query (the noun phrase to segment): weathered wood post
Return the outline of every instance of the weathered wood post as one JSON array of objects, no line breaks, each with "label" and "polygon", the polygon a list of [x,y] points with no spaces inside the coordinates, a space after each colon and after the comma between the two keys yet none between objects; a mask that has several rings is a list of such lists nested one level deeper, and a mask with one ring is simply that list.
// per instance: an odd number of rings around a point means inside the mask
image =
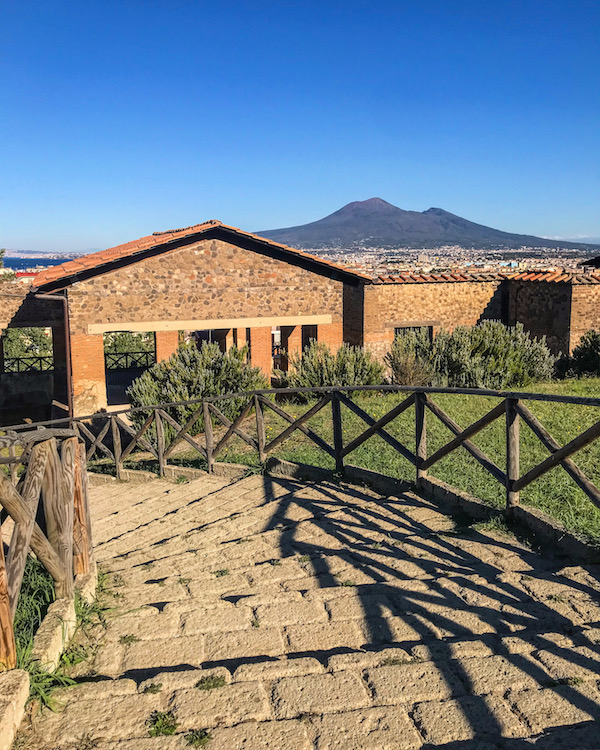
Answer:
[{"label": "weathered wood post", "polygon": [[154,417],[157,442],[157,450],[159,466],[159,477],[165,477],[165,450],[164,427],[158,409],[154,409]]},{"label": "weathered wood post", "polygon": [[506,410],[506,511],[509,516],[512,512],[513,508],[519,504],[519,491],[514,491],[514,483],[519,479],[520,473],[520,429],[519,414],[517,409],[518,403],[518,399],[512,398],[506,398],[505,402]]},{"label": "weathered wood post", "polygon": [[427,475],[427,471],[422,467],[422,463],[426,460],[427,456],[426,429],[426,403],[427,397],[425,393],[418,391],[415,394],[415,448],[417,460],[416,473],[416,486],[421,488],[423,480]]},{"label": "weathered wood post", "polygon": [[212,473],[214,460],[213,459],[214,441],[212,420],[208,403],[209,402],[203,401],[203,416],[204,424],[205,442],[208,473]]},{"label": "weathered wood post", "polygon": [[16,648],[13,625],[13,617],[8,590],[8,582],[2,538],[2,531],[0,525],[0,671],[16,668]]},{"label": "weathered wood post", "polygon": [[111,416],[111,424],[113,444],[113,451],[116,469],[116,478],[121,479],[121,456],[122,452],[121,437],[118,423],[115,416]]},{"label": "weathered wood post", "polygon": [[331,395],[333,430],[334,449],[336,469],[337,473],[343,473],[344,469],[343,454],[342,456],[343,446],[343,438],[341,414],[340,401],[338,392],[334,390]]},{"label": "weathered wood post", "polygon": [[267,457],[264,449],[266,444],[266,438],[264,420],[264,414],[261,402],[259,396],[255,394],[254,397],[254,403],[256,420],[257,436],[258,450],[259,460],[262,465],[265,462]]},{"label": "weathered wood post", "polygon": [[92,552],[91,522],[89,509],[86,456],[85,443],[79,443],[75,457],[74,511],[73,528],[73,569],[75,575],[86,574],[90,572]]},{"label": "weathered wood post", "polygon": [[56,598],[72,598],[74,592],[73,569],[73,500],[74,480],[72,473],[74,462],[74,447],[72,443],[78,444],[76,438],[66,440],[63,446],[64,466],[60,459],[55,438],[50,438],[50,449],[42,485],[42,496],[48,539],[55,551],[64,569],[64,579],[56,581]]}]

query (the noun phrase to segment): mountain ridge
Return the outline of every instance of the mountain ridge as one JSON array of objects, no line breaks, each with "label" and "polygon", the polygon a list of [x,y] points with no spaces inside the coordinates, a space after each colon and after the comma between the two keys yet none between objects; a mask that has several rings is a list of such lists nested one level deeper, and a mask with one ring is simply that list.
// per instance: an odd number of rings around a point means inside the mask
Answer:
[{"label": "mountain ridge", "polygon": [[316,249],[339,247],[429,248],[452,245],[481,249],[504,247],[512,249],[523,247],[538,247],[593,250],[594,245],[506,232],[475,223],[437,207],[432,207],[422,212],[401,209],[376,196],[364,201],[353,201],[324,218],[303,225],[256,232],[262,237],[294,247]]}]

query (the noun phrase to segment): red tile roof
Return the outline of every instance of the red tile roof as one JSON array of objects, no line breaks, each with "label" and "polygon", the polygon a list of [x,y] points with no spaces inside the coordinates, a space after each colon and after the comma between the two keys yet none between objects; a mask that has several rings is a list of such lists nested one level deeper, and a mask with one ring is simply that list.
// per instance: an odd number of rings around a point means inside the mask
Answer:
[{"label": "red tile roof", "polygon": [[594,273],[579,274],[550,271],[529,271],[519,273],[489,272],[457,273],[459,272],[436,274],[432,273],[426,274],[421,274],[414,272],[404,272],[400,275],[388,276],[381,275],[372,281],[377,284],[419,283],[449,283],[503,280],[546,282],[562,282],[566,281],[576,285],[581,284],[600,284],[600,272]]},{"label": "red tile roof", "polygon": [[216,220],[210,220],[203,223],[184,228],[155,232],[151,235],[105,250],[88,255],[62,264],[49,267],[38,274],[35,280],[35,288],[49,285],[56,286],[63,282],[65,286],[73,282],[72,278],[81,272],[95,270],[100,274],[111,270],[110,266],[112,262],[144,254],[148,249],[164,246],[165,251],[170,250],[169,245],[187,237],[195,237],[216,228],[221,228],[225,236],[237,236],[255,241],[262,245],[281,250],[286,254],[309,260],[321,266],[344,273],[365,281],[370,281],[371,277],[341,265],[244,231],[238,228],[226,225]]}]

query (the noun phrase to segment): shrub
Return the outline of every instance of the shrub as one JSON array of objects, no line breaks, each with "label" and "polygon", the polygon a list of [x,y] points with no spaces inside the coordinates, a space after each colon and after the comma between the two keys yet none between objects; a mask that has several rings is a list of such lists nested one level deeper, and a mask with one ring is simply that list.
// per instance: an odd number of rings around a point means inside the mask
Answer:
[{"label": "shrub", "polygon": [[326,344],[311,341],[300,354],[290,355],[288,373],[277,371],[283,385],[290,388],[309,387],[371,385],[381,384],[385,367],[369,353],[361,348],[343,344],[334,355]]},{"label": "shrub", "polygon": [[[534,339],[524,329],[523,325],[518,323],[513,327],[508,327],[497,321],[485,321],[473,327],[461,326],[450,332],[442,330],[431,342],[424,331],[400,333],[386,359],[393,383],[459,387],[505,389],[527,385],[535,381],[551,379],[555,360],[547,346],[544,338]],[[409,382],[408,378],[415,378],[416,382]]]},{"label": "shrub", "polygon": [[576,376],[596,376],[600,375],[600,331],[592,329],[585,333],[580,340],[579,344],[575,348],[570,363],[570,368]]},{"label": "shrub", "polygon": [[[222,353],[217,343],[205,343],[199,348],[193,343],[183,344],[168,360],[157,363],[132,383],[127,392],[133,407],[188,401],[231,393],[248,391],[268,387],[267,380],[260,370],[247,364],[247,348],[232,347],[227,353]],[[171,406],[165,409],[179,424],[183,425],[198,408],[199,404]],[[224,400],[218,407],[229,417],[233,418],[239,414],[244,398]],[[132,420],[138,427],[142,425],[149,413],[144,411],[132,413]],[[201,415],[194,427],[195,432],[203,431],[203,419]]]}]

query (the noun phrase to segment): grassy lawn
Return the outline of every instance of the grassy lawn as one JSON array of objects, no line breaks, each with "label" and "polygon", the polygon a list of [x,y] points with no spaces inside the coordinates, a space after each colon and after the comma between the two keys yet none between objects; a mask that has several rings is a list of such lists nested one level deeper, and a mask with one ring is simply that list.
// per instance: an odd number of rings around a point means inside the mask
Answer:
[{"label": "grassy lawn", "polygon": [[[521,502],[541,509],[558,519],[568,528],[600,541],[600,512],[561,467],[557,467],[521,491]],[[431,468],[430,474],[459,488],[468,491],[495,506],[502,507],[505,501],[505,490],[463,448],[459,448]],[[527,401],[526,405],[562,445],[600,419],[600,408],[543,402]],[[347,457],[345,462],[402,479],[414,480],[415,468],[378,436],[374,436]],[[499,403],[496,398],[440,394],[432,399],[464,429]],[[276,448],[273,454],[280,458],[334,469],[334,460],[297,430],[290,439]],[[473,442],[491,458],[504,471],[506,467],[505,424],[501,417],[474,437]],[[532,385],[529,391],[559,395],[596,396],[600,393],[600,378]],[[548,456],[548,452],[525,424],[521,420],[521,474]],[[356,394],[355,403],[377,420],[404,398],[404,394]],[[593,482],[600,485],[600,440],[575,454],[574,460]],[[387,426],[387,430],[411,450],[415,450],[414,427],[414,409],[412,407]],[[427,411],[427,454],[431,454],[454,436],[433,414]],[[236,438],[220,456],[219,460],[258,465],[256,454],[240,439]],[[327,406],[309,421],[308,426],[332,445],[331,407]],[[342,417],[345,446],[365,429],[366,424],[342,405]],[[288,424],[268,409],[266,415],[267,442],[276,435]],[[310,408],[311,404],[282,404],[289,413],[298,416]],[[251,417],[245,429],[252,431],[254,421]],[[185,461],[187,456],[182,454],[178,460]]]}]

